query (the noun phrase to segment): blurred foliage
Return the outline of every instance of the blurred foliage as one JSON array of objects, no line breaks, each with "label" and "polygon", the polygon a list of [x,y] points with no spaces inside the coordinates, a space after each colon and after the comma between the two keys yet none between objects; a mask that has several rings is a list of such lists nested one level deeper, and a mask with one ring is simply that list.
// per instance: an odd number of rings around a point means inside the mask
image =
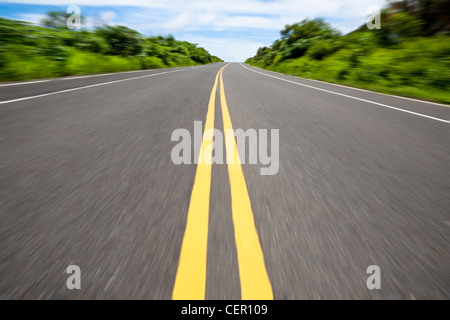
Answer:
[{"label": "blurred foliage", "polygon": [[[67,20],[72,14],[71,13],[67,13],[63,11],[49,11],[44,19],[42,19],[41,24],[46,27],[55,28],[66,28]],[[80,18],[80,22],[84,24],[84,18],[82,15]]]},{"label": "blurred foliage", "polygon": [[391,2],[389,7],[382,10],[381,21],[381,29],[369,30],[365,24],[356,30],[344,36],[335,31],[321,19],[305,20],[299,23],[287,26],[280,32],[282,36],[269,47],[259,48],[255,56],[247,60],[248,64],[275,71],[303,77],[332,82],[394,94],[420,98],[446,103],[450,103],[450,35],[446,24],[438,21],[430,22],[430,17],[445,16],[445,11],[439,12],[435,8],[441,8],[442,1],[424,1],[415,0]]},{"label": "blurred foliage", "polygon": [[136,31],[131,29],[124,26],[107,26],[97,29],[95,33],[108,44],[108,48],[105,54],[116,55],[120,55],[124,57],[133,56],[137,55],[141,53],[143,49],[143,44],[144,42],[142,36]]},{"label": "blurred foliage", "polygon": [[421,31],[421,35],[425,36],[429,36],[446,31],[450,31],[450,4],[448,0],[390,0],[389,3],[389,9],[394,14],[401,12],[407,14],[415,19],[420,19],[422,26]]},{"label": "blurred foliage", "polygon": [[209,54],[205,49],[185,41],[178,41],[172,36],[145,37],[136,31],[123,26],[106,26],[99,27],[94,30],[69,30],[64,26],[68,15],[63,12],[49,12],[47,17],[43,21],[43,27],[24,22],[0,18],[0,81],[23,80],[37,78],[112,72],[132,70],[160,68],[179,66],[189,66],[223,61]]}]

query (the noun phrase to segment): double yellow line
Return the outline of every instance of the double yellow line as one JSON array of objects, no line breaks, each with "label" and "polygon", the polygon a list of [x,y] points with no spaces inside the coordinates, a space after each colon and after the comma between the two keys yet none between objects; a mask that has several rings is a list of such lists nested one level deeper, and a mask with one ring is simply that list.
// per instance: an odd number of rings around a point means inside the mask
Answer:
[{"label": "double yellow line", "polygon": [[199,159],[187,217],[187,221],[172,298],[178,300],[205,300],[209,208],[211,179],[211,168],[212,150],[215,109],[215,100],[218,83],[220,78],[220,98],[223,121],[230,187],[231,193],[232,211],[241,285],[241,298],[247,300],[266,300],[273,299],[271,284],[265,267],[263,254],[256,229],[250,200],[238,153],[231,120],[226,100],[222,73],[229,63],[219,70],[216,76],[209,102]]}]

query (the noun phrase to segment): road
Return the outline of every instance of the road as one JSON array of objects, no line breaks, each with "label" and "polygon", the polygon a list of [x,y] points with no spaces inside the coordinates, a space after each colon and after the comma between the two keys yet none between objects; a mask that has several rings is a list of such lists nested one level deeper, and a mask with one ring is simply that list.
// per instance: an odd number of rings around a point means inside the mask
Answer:
[{"label": "road", "polygon": [[[145,71],[0,85],[0,299],[371,299],[450,299],[450,107],[442,105],[374,93],[265,71],[239,63],[219,63],[206,66]],[[175,129],[186,129],[194,137],[194,121],[202,121],[203,128],[230,129],[279,129],[279,169],[274,175],[260,175],[265,163],[208,164],[173,164],[171,154],[178,142],[171,139]],[[68,265],[78,265],[81,270],[81,290],[69,290],[66,285]],[[379,265],[381,289],[368,290],[366,269],[372,265]],[[204,159],[215,157],[205,138],[201,145]],[[222,145],[227,155],[236,147],[229,136]],[[192,152],[189,159],[195,161],[199,155]]]}]

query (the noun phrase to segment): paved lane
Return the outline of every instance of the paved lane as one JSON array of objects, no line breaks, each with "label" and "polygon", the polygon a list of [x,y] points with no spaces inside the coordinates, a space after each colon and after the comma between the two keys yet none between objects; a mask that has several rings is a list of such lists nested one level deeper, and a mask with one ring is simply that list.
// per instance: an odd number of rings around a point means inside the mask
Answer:
[{"label": "paved lane", "polygon": [[[450,285],[448,275],[450,269],[449,242],[450,230],[445,222],[450,218],[450,125],[445,123],[289,83],[249,71],[237,64],[228,68],[224,74],[230,111],[235,127],[248,128],[280,128],[280,169],[277,175],[260,177],[258,166],[246,165],[244,171],[247,181],[275,298],[282,299],[351,298],[385,298],[389,299],[432,298],[448,298]],[[380,266],[382,275],[382,290],[369,291],[366,286],[366,267],[374,264]],[[411,101],[392,97],[387,103],[410,110]],[[350,94],[349,90],[320,83],[329,90]],[[440,105],[440,116],[450,119],[450,108]],[[355,96],[372,100],[377,94],[370,93],[361,97],[361,91],[353,90]],[[415,111],[429,114],[430,108],[439,107],[422,103],[422,109]],[[294,81],[314,85],[312,81],[288,77]],[[275,73],[249,68],[270,75]]]},{"label": "paved lane", "polygon": [[[0,104],[0,298],[63,299],[156,299],[189,298],[223,299],[258,298],[253,292],[267,292],[261,298],[290,299],[408,299],[415,298],[446,299],[450,297],[448,271],[450,267],[450,123],[450,107],[372,93],[278,74],[236,63],[220,63],[199,67],[157,70],[6,86],[0,86],[0,101],[22,99]],[[173,130],[185,128],[194,136],[194,121],[205,121],[212,109],[214,116],[207,125],[223,132],[227,129],[279,129],[279,169],[276,175],[261,175],[262,164],[174,165],[171,160]],[[67,290],[65,269],[71,264],[79,265],[82,272],[82,290]],[[368,290],[366,269],[370,264],[381,267],[382,290]],[[177,278],[186,269],[187,279],[198,277],[194,288],[180,282],[182,296],[176,296]],[[200,198],[192,196],[203,167],[210,173],[210,189],[207,175],[198,192]],[[189,220],[193,226],[193,241],[189,244]],[[56,92],[60,93],[28,99],[24,98]],[[201,258],[192,258],[192,252],[199,252]],[[199,206],[206,210],[198,219]],[[182,258],[185,245],[187,249],[185,264]],[[191,162],[199,156],[191,153]]]},{"label": "paved lane", "polygon": [[[169,138],[176,128],[186,128],[192,131],[194,120],[204,121],[210,93],[216,72],[223,64],[219,65],[139,79],[3,105],[0,112],[0,180],[0,251],[2,256],[0,271],[0,297],[5,298],[86,298],[167,299],[171,298],[196,166],[176,166],[169,160],[173,144]],[[67,291],[65,269],[71,263],[79,265],[82,272],[82,291]]]}]

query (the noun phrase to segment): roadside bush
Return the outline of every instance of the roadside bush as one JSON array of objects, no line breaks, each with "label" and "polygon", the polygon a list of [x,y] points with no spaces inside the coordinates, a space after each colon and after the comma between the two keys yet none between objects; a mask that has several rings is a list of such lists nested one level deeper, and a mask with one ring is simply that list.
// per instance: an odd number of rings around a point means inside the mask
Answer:
[{"label": "roadside bush", "polygon": [[308,51],[308,55],[312,58],[317,60],[321,60],[327,56],[333,53],[333,48],[331,44],[329,42],[325,41],[317,41]]},{"label": "roadside bush", "polygon": [[142,69],[152,69],[165,68],[166,66],[163,62],[162,60],[157,57],[149,57],[147,56],[142,58]]},{"label": "roadside bush", "polygon": [[144,37],[136,31],[123,26],[105,26],[94,31],[82,30],[77,31],[66,29],[62,23],[65,13],[51,12],[45,22],[49,27],[40,27],[28,23],[0,18],[0,81],[24,80],[28,79],[115,72],[133,70],[195,65],[223,61],[217,57],[210,55],[206,50],[186,41],[178,41],[172,36]]},{"label": "roadside bush", "polygon": [[274,46],[265,48],[259,51],[259,55],[247,60],[249,64],[270,70],[303,77],[345,84],[367,89],[448,103],[450,102],[450,35],[440,35],[432,37],[407,37],[397,44],[386,46],[378,41],[376,34],[365,31],[356,31],[348,35],[332,39],[308,39],[304,42],[306,50],[298,58],[293,58],[300,42],[295,42],[290,48],[282,39],[275,41]]}]

